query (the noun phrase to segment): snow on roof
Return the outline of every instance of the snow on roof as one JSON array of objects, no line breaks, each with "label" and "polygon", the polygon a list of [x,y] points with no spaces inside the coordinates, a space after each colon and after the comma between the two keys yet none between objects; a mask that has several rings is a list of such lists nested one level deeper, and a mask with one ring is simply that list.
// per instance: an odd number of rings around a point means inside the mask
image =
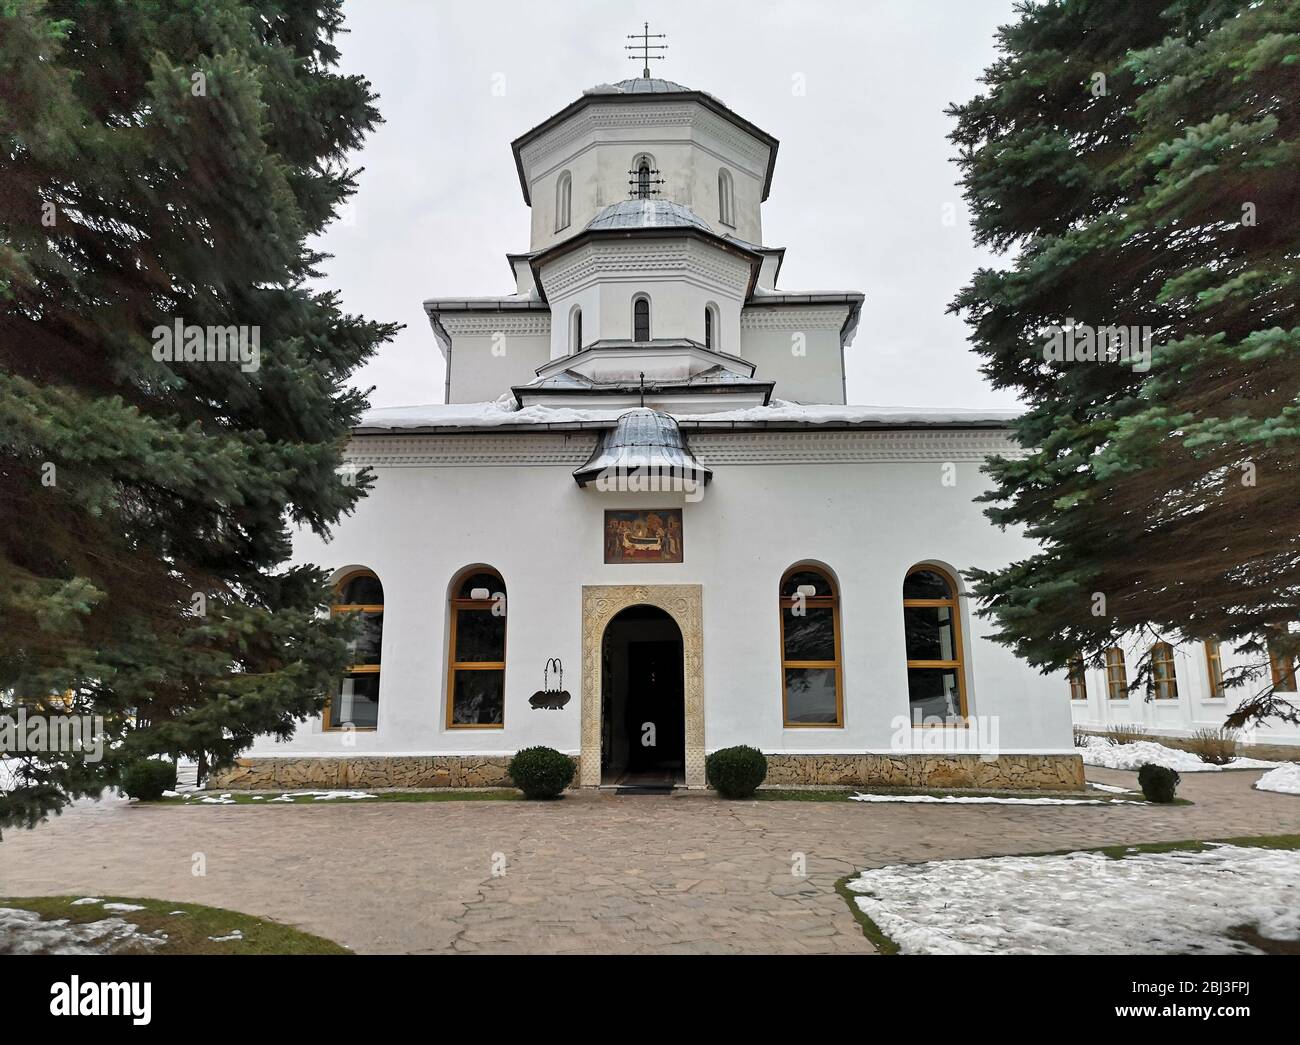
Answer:
[{"label": "snow on roof", "polygon": [[[786,424],[808,425],[917,426],[935,425],[988,427],[1006,425],[1024,412],[1019,408],[975,408],[896,407],[833,405],[802,405],[775,400],[768,406],[695,414],[673,414],[680,424],[702,427]],[[569,426],[608,427],[629,409],[624,406],[577,408],[537,406],[514,408],[513,397],[491,402],[459,404],[438,404],[374,409],[365,413],[354,431],[367,432],[453,428],[476,429],[522,426]]]}]

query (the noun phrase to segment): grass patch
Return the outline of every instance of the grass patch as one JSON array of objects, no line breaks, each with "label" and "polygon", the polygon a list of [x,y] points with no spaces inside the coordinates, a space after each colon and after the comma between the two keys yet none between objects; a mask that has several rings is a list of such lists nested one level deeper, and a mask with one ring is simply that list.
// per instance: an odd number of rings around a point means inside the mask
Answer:
[{"label": "grass patch", "polygon": [[[1021,857],[1043,857],[1085,852],[1098,852],[1112,859],[1120,860],[1136,854],[1204,851],[1214,845],[1226,845],[1283,850],[1300,850],[1300,833],[1266,836],[1243,836],[1215,839],[1144,843],[1086,848],[1075,848],[1023,854],[1000,854]],[[855,897],[859,895],[849,888],[849,883],[860,875],[860,870],[835,882],[836,891],[842,896],[866,937],[880,954],[898,954],[898,944],[885,934],[856,904]],[[1300,946],[1293,941],[1276,941],[1260,936],[1254,926],[1239,926],[1230,931],[1230,935],[1250,943],[1266,953],[1291,954],[1300,953]],[[997,859],[997,856],[975,859]]]},{"label": "grass patch", "polygon": [[[194,792],[198,797],[186,799],[182,796],[162,798],[145,804],[154,805],[166,804],[196,807],[218,807],[231,804],[263,806],[300,805],[352,805],[379,802],[519,801],[523,794],[513,789],[458,790],[444,789],[406,791],[379,791],[364,799],[339,798],[329,799],[317,799],[314,794],[294,794],[290,792],[262,792],[256,793],[233,791]],[[229,800],[223,803],[202,802],[202,797],[216,797],[228,794]],[[283,800],[280,796],[288,794],[288,800]]]},{"label": "grass patch", "polygon": [[[224,955],[264,954],[352,954],[349,950],[331,941],[276,922],[220,908],[156,899],[120,897],[102,897],[106,902],[139,905],[144,909],[137,911],[105,911],[101,904],[73,904],[77,896],[0,898],[0,906],[35,912],[44,921],[64,919],[76,924],[84,924],[115,916],[129,922],[145,933],[162,932],[168,939],[158,946],[133,945],[128,941],[111,953],[141,953],[167,955],[219,954]],[[240,939],[211,939],[231,936],[240,933]]]}]

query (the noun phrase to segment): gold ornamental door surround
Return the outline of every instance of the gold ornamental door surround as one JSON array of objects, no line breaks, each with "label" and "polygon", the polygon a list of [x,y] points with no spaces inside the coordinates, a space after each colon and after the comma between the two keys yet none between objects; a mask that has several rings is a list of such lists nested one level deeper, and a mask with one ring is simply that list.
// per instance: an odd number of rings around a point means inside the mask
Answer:
[{"label": "gold ornamental door surround", "polygon": [[606,627],[617,613],[634,606],[647,605],[661,609],[672,617],[681,632],[683,648],[685,738],[685,781],[687,788],[705,787],[705,769],[702,628],[702,585],[583,585],[582,590],[582,679],[580,784],[585,787],[595,787],[601,784],[602,645]]}]

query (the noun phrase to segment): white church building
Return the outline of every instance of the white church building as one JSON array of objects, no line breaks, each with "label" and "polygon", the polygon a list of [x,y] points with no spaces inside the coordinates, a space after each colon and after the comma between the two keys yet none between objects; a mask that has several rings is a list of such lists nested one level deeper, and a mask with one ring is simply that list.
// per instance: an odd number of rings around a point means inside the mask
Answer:
[{"label": "white church building", "polygon": [[374,488],[327,543],[303,533],[295,557],[334,569],[338,612],[362,613],[367,625],[352,668],[326,712],[286,742],[259,741],[222,786],[473,786],[505,783],[508,757],[523,746],[550,745],[578,760],[578,785],[704,786],[707,753],[745,743],[768,754],[770,784],[916,785],[1080,789],[1083,766],[1073,746],[1068,679],[1041,675],[995,642],[964,596],[963,570],[999,566],[1032,552],[1025,538],[991,526],[975,499],[988,485],[979,468],[989,454],[1015,452],[1007,411],[846,406],[844,354],[858,333],[863,294],[853,290],[796,291],[780,286],[784,248],[765,244],[761,218],[773,182],[778,140],[708,93],[647,76],[593,88],[512,143],[521,191],[532,212],[529,250],[507,255],[515,286],[496,297],[433,297],[424,306],[447,371],[445,404],[371,410],[354,432],[348,459],[375,472]]}]

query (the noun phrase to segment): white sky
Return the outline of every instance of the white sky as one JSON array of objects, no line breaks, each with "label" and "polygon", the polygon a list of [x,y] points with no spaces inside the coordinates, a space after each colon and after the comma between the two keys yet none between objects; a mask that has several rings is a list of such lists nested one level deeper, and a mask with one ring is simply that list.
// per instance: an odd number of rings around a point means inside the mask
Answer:
[{"label": "white sky", "polygon": [[[340,289],[345,311],[408,324],[354,379],[362,387],[373,385],[372,406],[441,403],[444,377],[441,358],[420,304],[427,297],[510,293],[514,284],[503,255],[528,249],[528,220],[508,142],[577,98],[584,88],[641,73],[622,47],[647,17],[653,32],[668,32],[667,59],[653,62],[651,73],[712,94],[781,141],[772,189],[763,214],[765,244],[788,248],[779,286],[786,290],[861,290],[866,296],[860,327],[846,355],[849,403],[876,405],[1013,406],[1012,394],[989,388],[966,341],[967,325],[944,309],[978,266],[993,259],[973,246],[956,182],[945,105],[977,94],[977,78],[994,57],[993,31],[1013,19],[1012,0],[665,0],[635,5],[596,0],[351,0],[345,7],[350,34],[340,38],[344,71],[362,73],[373,83],[384,120],[351,163],[366,168],[350,215],[323,236],[325,285]],[[801,96],[792,87],[799,74],[807,85]],[[504,95],[492,93],[504,76]]]}]

